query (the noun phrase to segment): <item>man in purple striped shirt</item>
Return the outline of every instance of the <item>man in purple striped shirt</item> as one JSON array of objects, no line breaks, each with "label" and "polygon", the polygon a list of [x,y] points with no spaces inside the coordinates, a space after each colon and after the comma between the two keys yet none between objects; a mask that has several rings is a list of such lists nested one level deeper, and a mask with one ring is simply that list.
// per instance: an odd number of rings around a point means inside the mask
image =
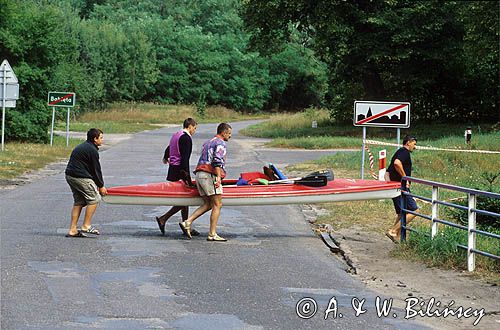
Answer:
[{"label": "man in purple striped shirt", "polygon": [[217,135],[204,143],[198,164],[195,170],[196,176],[196,183],[199,192],[204,202],[188,219],[180,223],[180,227],[187,236],[191,238],[192,233],[191,224],[199,217],[211,209],[210,223],[210,227],[207,239],[209,241],[224,242],[227,240],[216,233],[216,228],[222,205],[222,180],[226,174],[225,168],[226,154],[226,142],[231,138],[232,130],[231,126],[226,123],[220,123],[217,128]]}]

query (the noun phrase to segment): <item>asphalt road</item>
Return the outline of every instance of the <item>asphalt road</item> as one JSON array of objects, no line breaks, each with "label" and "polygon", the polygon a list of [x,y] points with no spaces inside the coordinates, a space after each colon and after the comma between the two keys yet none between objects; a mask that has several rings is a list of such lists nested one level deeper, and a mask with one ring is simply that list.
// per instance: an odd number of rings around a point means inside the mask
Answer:
[{"label": "asphalt road", "polygon": [[[1,329],[75,329],[96,328],[119,329],[383,329],[422,329],[421,325],[411,320],[404,320],[404,310],[393,310],[388,317],[378,317],[375,302],[376,296],[345,271],[348,267],[314,235],[302,211],[303,206],[223,207],[218,232],[230,240],[226,243],[207,242],[208,215],[203,216],[194,225],[203,235],[189,240],[182,237],[178,224],[181,215],[176,215],[167,223],[165,236],[161,236],[154,217],[166,211],[168,207],[100,205],[92,222],[103,232],[99,237],[86,239],[64,238],[68,228],[72,197],[64,178],[64,164],[50,175],[10,190],[0,190],[1,286]],[[175,127],[136,134],[131,138],[101,152],[101,162],[106,186],[137,184],[164,181],[166,168],[161,161],[163,150]],[[237,131],[249,122],[233,124],[233,138],[228,142],[228,177],[238,177],[240,172],[258,170],[271,161],[279,166],[316,158],[331,151],[286,151],[268,150],[254,145],[255,139],[242,138]],[[214,135],[216,124],[200,125],[195,136],[191,166],[195,166],[202,142]],[[297,316],[297,304],[304,298],[314,299],[318,309],[310,319]],[[305,317],[315,306],[304,301],[299,309]],[[356,317],[352,302],[366,301],[360,306],[365,312]],[[325,311],[336,306],[338,310],[330,312],[325,321]]]}]

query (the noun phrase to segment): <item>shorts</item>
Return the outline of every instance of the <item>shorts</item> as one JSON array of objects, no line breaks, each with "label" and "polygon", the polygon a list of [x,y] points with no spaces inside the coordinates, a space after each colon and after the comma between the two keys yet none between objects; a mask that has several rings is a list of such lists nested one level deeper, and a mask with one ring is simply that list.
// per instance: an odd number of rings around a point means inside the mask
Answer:
[{"label": "shorts", "polygon": [[[402,195],[405,199],[406,205],[405,209],[413,211],[416,211],[418,208],[416,201],[413,197],[406,195]],[[398,196],[392,199],[393,201],[394,207],[397,214],[401,214],[401,210],[400,206],[401,200],[401,195]],[[410,190],[407,191],[410,192]]]},{"label": "shorts", "polygon": [[216,177],[214,174],[202,171],[198,171],[195,176],[196,180],[196,183],[200,196],[204,196],[221,195],[223,191],[221,184],[217,189],[215,186]]},{"label": "shorts", "polygon": [[77,178],[67,175],[66,176],[66,180],[72,191],[75,206],[83,206],[97,204],[100,202],[101,198],[97,186],[93,180],[88,178]]}]

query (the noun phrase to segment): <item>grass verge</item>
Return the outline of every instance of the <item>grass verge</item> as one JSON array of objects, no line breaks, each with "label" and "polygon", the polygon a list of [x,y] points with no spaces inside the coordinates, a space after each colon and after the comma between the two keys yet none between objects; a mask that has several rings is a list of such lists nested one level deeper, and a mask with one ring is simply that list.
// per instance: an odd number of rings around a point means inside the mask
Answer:
[{"label": "grass verge", "polygon": [[53,146],[46,144],[25,143],[11,142],[5,144],[5,150],[0,153],[0,180],[8,180],[16,178],[26,172],[43,168],[48,164],[59,160],[68,158],[73,148],[83,141],[76,139],[70,139],[68,148],[66,145],[66,137],[54,136]]},{"label": "grass verge", "polygon": [[[424,130],[416,124],[414,130],[419,138],[417,149],[412,155],[413,165],[412,176],[439,182],[483,190],[491,190],[492,186],[487,179],[499,174],[500,154],[482,154],[458,152],[419,150],[418,146],[425,145],[435,147],[453,149],[465,149],[462,127],[458,125],[427,124]],[[318,120],[318,129],[310,128],[311,118],[324,118],[323,115],[310,115],[305,112],[300,114],[274,116],[270,121],[248,128],[244,133],[264,137],[276,138],[270,145],[285,147],[297,147],[309,149],[340,148],[361,148],[361,129],[356,127],[354,133],[347,127],[341,125],[336,127],[324,120]],[[383,237],[384,233],[394,222],[395,216],[391,199],[383,201],[365,201],[334,203],[328,203],[320,205],[328,212],[317,220],[331,225],[336,229],[355,227],[373,232]],[[458,235],[462,239],[466,232],[457,233],[447,226],[442,232],[445,237],[449,236],[451,242],[443,243],[444,238],[430,243],[423,238],[417,240],[416,236],[412,234],[412,241],[395,249],[394,255],[404,258],[411,254],[415,258],[422,260],[431,266],[438,265],[442,267],[466,269],[466,260],[461,250],[457,251],[450,248],[450,244],[455,247]],[[287,167],[287,174],[294,177],[323,169],[333,169],[335,177],[360,178],[361,150],[351,152],[337,152],[313,161]],[[500,151],[500,133],[490,130],[487,124],[481,134],[474,134],[471,149]],[[476,274],[484,275],[499,282],[498,271],[498,262],[478,255]],[[478,238],[478,248],[497,255],[500,253],[498,239],[486,238]],[[392,131],[395,135],[395,130],[382,131],[370,128],[368,138],[394,143],[395,138],[385,131]],[[414,184],[411,191],[416,195],[431,197],[431,187]],[[441,189],[440,198],[445,200],[466,198],[465,194]],[[369,146],[375,159],[381,149],[387,149],[388,163],[397,147]],[[412,224],[429,231],[429,222],[422,218],[416,218]],[[442,206],[439,211],[443,219],[454,221],[449,208]],[[419,201],[420,212],[431,215],[430,205]],[[365,179],[370,178],[370,168],[367,154],[365,166]],[[443,255],[439,261],[433,256],[429,259],[426,255],[438,255]],[[287,135],[287,130],[294,130],[295,134]],[[379,171],[376,164],[374,171]],[[327,124],[333,127],[327,129]],[[447,260],[442,264],[440,260]],[[449,256],[452,250],[453,257]]]},{"label": "grass verge", "polygon": [[[93,127],[99,128],[106,133],[133,133],[141,131],[155,129],[165,124],[181,124],[183,120],[189,117],[193,117],[200,123],[228,122],[255,119],[261,119],[268,118],[268,115],[262,114],[247,114],[238,112],[219,106],[211,106],[206,108],[204,117],[200,117],[197,112],[195,105],[164,105],[148,103],[115,103],[105,110],[93,112],[87,112],[76,118],[70,122],[70,130],[75,131],[84,132]],[[57,122],[56,128],[60,130],[65,130],[66,124],[65,118]]]},{"label": "grass verge", "polygon": [[[101,128],[105,134],[118,133],[134,133],[139,131],[156,129],[165,124],[172,124],[179,125],[188,117],[194,117],[199,123],[228,122],[255,119],[264,119],[270,117],[266,114],[248,114],[237,112],[233,110],[218,106],[211,106],[206,108],[204,118],[198,116],[195,105],[163,105],[148,103],[115,103],[105,110],[94,112],[88,112],[70,120],[70,131],[84,132],[93,127]],[[81,140],[70,140],[70,146],[66,147],[65,137],[54,136],[54,145],[29,143],[8,142],[5,146],[5,151],[0,153],[0,180],[10,180],[28,171],[39,169],[52,162],[69,157],[72,150]],[[58,111],[56,130],[66,130],[66,111]]]}]

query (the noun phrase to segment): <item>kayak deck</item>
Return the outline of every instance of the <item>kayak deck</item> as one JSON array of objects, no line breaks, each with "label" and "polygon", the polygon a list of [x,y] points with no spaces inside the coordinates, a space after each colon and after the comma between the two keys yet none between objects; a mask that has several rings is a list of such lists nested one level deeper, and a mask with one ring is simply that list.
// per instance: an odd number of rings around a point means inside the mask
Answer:
[{"label": "kayak deck", "polygon": [[[400,183],[370,180],[342,179],[336,179],[328,182],[326,186],[320,187],[313,187],[290,183],[284,183],[265,185],[251,185],[235,186],[236,180],[223,180],[223,204],[229,206],[258,205],[301,204],[306,204],[358,200],[381,199],[392,198],[399,195]],[[111,204],[146,205],[164,205],[193,206],[200,205],[204,202],[199,195],[197,189],[186,185],[181,181],[176,182],[166,182],[127,186],[120,186],[108,188],[108,195],[104,197],[104,201]]]}]

